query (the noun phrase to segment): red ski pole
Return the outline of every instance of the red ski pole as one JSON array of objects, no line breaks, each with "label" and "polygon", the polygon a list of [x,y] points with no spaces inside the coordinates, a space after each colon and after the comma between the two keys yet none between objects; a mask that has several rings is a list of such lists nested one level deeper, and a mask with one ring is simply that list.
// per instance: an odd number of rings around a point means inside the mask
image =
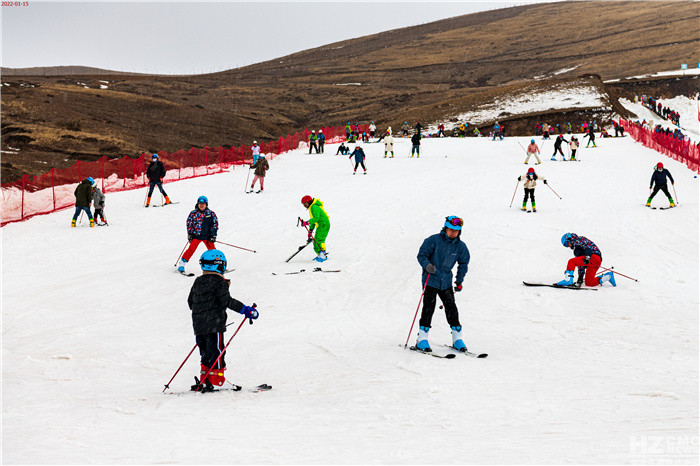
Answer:
[{"label": "red ski pole", "polygon": [[601,269],[605,271],[609,271],[613,272],[613,273],[621,276],[627,278],[636,282],[638,282],[640,281],[636,279],[620,273],[615,270],[613,270],[614,268],[614,266],[609,267],[611,268],[601,267]]},{"label": "red ski pole", "polygon": [[190,243],[190,241],[188,241],[183,249],[179,255],[174,265],[175,266],[177,266],[177,264],[180,259],[184,253],[186,249]]},{"label": "red ski pole", "polygon": [[554,189],[550,187],[552,186],[548,186],[550,185],[546,183],[544,184],[549,187],[550,191],[551,189],[553,193],[558,197],[559,197],[560,201],[562,199],[556,192],[556,191],[552,190]]},{"label": "red ski pole", "polygon": [[514,198],[517,192],[517,189],[519,185],[520,180],[518,180],[511,202],[509,208],[512,207],[512,204],[514,200]]},{"label": "red ski pole", "polygon": [[[221,352],[210,368],[208,370],[204,376],[200,380],[200,384],[195,391],[199,391],[199,389],[206,380],[208,376],[221,358],[232,341],[247,319],[244,318]],[[252,319],[250,319],[251,326],[253,323]],[[252,307],[256,307],[255,302]]]},{"label": "red ski pole", "polygon": [[[317,243],[313,235],[312,234],[311,238],[316,246],[320,248],[318,249],[321,249],[320,245]],[[302,223],[302,224],[309,234],[311,233],[311,232],[306,224]],[[299,216],[298,221],[299,223],[299,221],[304,222]]]},{"label": "red ski pole", "polygon": [[256,253],[256,251],[254,250],[249,249],[233,245],[225,242],[219,241],[218,240],[214,242],[218,243],[223,244],[228,246],[240,249],[251,252]]},{"label": "red ski pole", "polygon": [[185,359],[178,368],[176,372],[165,386],[162,393],[164,393],[166,389],[170,388],[169,385],[174,379],[191,355],[197,347],[196,343]]},{"label": "red ski pole", "polygon": [[421,294],[416,312],[414,316],[410,330],[407,339],[404,349],[406,349],[411,335],[420,306],[431,274],[428,274],[426,280],[426,281]]}]

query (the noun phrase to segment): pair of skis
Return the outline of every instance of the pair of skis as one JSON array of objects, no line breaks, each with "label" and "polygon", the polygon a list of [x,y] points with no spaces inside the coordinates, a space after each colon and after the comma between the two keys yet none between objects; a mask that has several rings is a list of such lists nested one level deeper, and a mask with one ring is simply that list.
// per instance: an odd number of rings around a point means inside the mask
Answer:
[{"label": "pair of skis", "polygon": [[[341,272],[341,270],[323,270],[323,269],[319,267],[315,267],[312,271],[312,272],[333,273]],[[272,275],[289,275],[298,274],[306,272],[306,269],[301,269],[301,270],[294,272],[289,272],[282,274],[274,273],[273,271]]]},{"label": "pair of skis", "polygon": [[442,345],[452,350],[453,352],[446,354],[441,354],[435,353],[431,351],[425,351],[420,349],[415,346],[410,346],[409,349],[413,351],[434,357],[444,359],[452,359],[456,358],[459,353],[468,357],[482,359],[488,357],[488,353],[476,353],[468,351],[462,351],[458,350],[451,346],[447,345]]},{"label": "pair of skis", "polygon": [[568,285],[570,286],[553,284],[531,283],[526,282],[522,281],[525,286],[538,287],[548,287],[564,289],[579,290],[584,290],[597,291],[597,288],[587,288],[574,285]]}]

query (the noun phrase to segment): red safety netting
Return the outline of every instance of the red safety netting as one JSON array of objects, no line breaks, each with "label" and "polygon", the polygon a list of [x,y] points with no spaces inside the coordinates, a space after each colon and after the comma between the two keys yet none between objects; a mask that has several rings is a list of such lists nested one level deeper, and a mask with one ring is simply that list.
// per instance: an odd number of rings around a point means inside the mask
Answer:
[{"label": "red safety netting", "polygon": [[[22,221],[37,215],[46,214],[73,206],[75,202],[74,190],[81,181],[91,176],[104,193],[144,188],[148,183],[145,173],[152,154],[143,154],[137,158],[126,156],[117,160],[104,157],[94,162],[78,162],[72,166],[64,169],[51,169],[48,173],[37,176],[24,175],[19,181],[2,184],[2,217],[0,226],[13,222]],[[195,148],[169,153],[161,150],[158,154],[167,171],[164,183],[214,174],[237,165],[249,165],[252,161],[251,146],[242,145],[238,148],[210,147],[206,146],[202,149]],[[260,144],[261,152],[270,160],[285,152],[308,146],[309,129],[276,140]],[[328,144],[345,140],[345,126],[321,128]],[[362,124],[359,131],[368,131],[367,126]]]},{"label": "red safety netting", "polygon": [[685,163],[692,171],[700,173],[700,145],[689,140],[682,141],[664,133],[658,133],[645,128],[638,124],[627,120],[620,119],[618,123],[629,133],[631,137],[645,146],[655,150],[678,161]]}]

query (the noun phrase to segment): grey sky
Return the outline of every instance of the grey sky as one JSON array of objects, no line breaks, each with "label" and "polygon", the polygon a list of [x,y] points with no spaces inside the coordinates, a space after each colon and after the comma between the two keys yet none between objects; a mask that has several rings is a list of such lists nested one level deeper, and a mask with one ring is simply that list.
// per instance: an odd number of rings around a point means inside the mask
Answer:
[{"label": "grey sky", "polygon": [[15,68],[41,66],[80,65],[116,70],[166,74],[188,74],[218,71],[259,62],[333,42],[479,11],[531,3],[526,1],[490,2],[350,2],[89,2],[40,2],[28,0],[29,6],[2,6],[2,66]]}]

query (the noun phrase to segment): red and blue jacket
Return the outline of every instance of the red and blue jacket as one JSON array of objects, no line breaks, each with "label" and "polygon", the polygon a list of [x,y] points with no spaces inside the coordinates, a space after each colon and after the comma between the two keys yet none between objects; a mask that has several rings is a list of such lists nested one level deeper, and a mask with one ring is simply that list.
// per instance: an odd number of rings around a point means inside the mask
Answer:
[{"label": "red and blue jacket", "polygon": [[204,211],[197,209],[193,210],[189,215],[186,222],[188,235],[192,235],[195,239],[204,240],[208,240],[217,235],[218,227],[218,220],[215,213],[207,207]]},{"label": "red and blue jacket", "polygon": [[574,256],[578,257],[581,256],[590,256],[594,254],[600,256],[602,261],[602,254],[597,246],[591,241],[585,237],[576,235],[572,232],[570,241],[572,245],[574,252]]}]

